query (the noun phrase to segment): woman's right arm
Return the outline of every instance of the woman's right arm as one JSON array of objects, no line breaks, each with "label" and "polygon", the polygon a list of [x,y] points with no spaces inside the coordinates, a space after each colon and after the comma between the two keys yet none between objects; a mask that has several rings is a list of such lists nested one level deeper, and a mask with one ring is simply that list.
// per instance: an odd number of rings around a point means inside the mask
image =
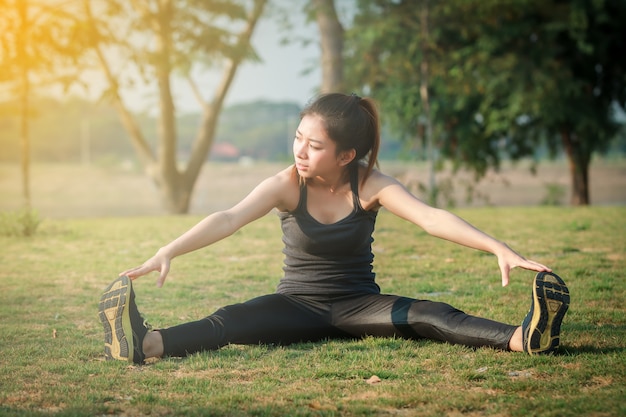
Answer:
[{"label": "woman's right arm", "polygon": [[133,280],[154,271],[161,272],[156,285],[161,287],[169,271],[171,260],[176,257],[199,249],[212,244],[231,235],[245,225],[267,214],[275,207],[283,207],[291,179],[288,170],[284,170],[276,175],[268,178],[259,184],[255,189],[236,205],[229,209],[213,213],[205,218],[179,237],[158,250],[156,254],[141,265],[124,271],[119,275],[126,275]]}]

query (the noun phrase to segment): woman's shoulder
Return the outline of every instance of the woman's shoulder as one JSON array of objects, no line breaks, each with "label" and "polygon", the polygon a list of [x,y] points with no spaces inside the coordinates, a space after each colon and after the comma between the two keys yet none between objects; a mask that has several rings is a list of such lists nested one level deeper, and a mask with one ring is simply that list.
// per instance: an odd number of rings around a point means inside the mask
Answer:
[{"label": "woman's shoulder", "polygon": [[366,174],[367,175],[366,167],[361,166],[359,170],[359,182],[363,184],[363,187],[376,190],[387,185],[398,183],[397,179],[391,176],[384,173],[378,169],[374,169],[370,172],[364,182],[363,179]]},{"label": "woman's shoulder", "polygon": [[362,206],[367,210],[376,210],[381,206],[380,201],[380,191],[390,185],[399,183],[396,179],[384,173],[377,169],[373,169],[363,182],[363,177],[367,174],[365,166],[359,169],[359,198],[360,196]]},{"label": "woman's shoulder", "polygon": [[267,179],[282,185],[288,186],[291,185],[298,185],[298,181],[296,173],[293,165],[286,167]]},{"label": "woman's shoulder", "polygon": [[267,188],[271,189],[279,203],[276,208],[282,211],[287,211],[292,210],[297,206],[299,195],[298,191],[299,185],[293,164],[287,168],[283,169],[272,176],[265,179],[263,183]]}]

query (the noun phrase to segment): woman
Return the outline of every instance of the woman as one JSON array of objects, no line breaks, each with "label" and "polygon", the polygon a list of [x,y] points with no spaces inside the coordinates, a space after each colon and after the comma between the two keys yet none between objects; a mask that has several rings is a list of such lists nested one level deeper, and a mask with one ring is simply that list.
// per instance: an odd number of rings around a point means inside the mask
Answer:
[{"label": "woman", "polygon": [[[158,250],[156,254],[140,266],[125,271],[106,289],[99,306],[101,320],[105,330],[105,351],[107,358],[142,363],[149,357],[181,356],[230,344],[287,343],[335,338],[357,338],[367,336],[394,336],[415,339],[426,338],[470,346],[486,346],[534,354],[551,353],[558,347],[560,325],[569,305],[569,292],[563,281],[546,266],[524,258],[503,243],[489,236],[447,211],[428,206],[407,191],[399,182],[375,169],[380,141],[378,113],[372,100],[354,95],[328,94],[319,97],[302,111],[293,146],[294,164],[260,183],[247,197],[230,209],[211,214],[177,239]],[[510,269],[520,267],[538,272],[534,280],[531,309],[520,327],[468,315],[446,304],[380,293],[372,268],[371,244],[377,212],[382,207],[422,228],[431,235],[496,255],[504,286],[508,284]],[[159,271],[158,286],[163,286],[173,258],[210,245],[232,234],[245,225],[273,211],[277,210],[282,225],[285,257],[284,274],[275,293],[223,308],[201,320],[151,332],[143,321],[135,304],[132,280],[154,271]]]}]

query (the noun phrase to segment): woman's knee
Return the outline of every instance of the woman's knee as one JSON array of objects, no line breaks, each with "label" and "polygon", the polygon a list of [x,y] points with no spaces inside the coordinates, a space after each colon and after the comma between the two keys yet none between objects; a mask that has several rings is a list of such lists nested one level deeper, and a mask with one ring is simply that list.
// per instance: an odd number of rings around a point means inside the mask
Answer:
[{"label": "woman's knee", "polygon": [[466,314],[446,303],[423,300],[413,300],[406,310],[406,315],[404,332],[409,334],[411,338],[427,338],[441,340],[446,340],[446,334],[454,332],[459,323]]}]

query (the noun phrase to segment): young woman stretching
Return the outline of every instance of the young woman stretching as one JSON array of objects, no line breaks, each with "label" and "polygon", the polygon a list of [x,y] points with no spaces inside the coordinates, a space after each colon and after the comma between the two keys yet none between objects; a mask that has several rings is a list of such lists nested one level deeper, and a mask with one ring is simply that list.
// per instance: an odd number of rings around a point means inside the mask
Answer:
[{"label": "young woman stretching", "polygon": [[[99,314],[105,330],[105,351],[107,358],[142,363],[149,357],[182,356],[231,344],[285,344],[334,338],[359,338],[367,336],[393,336],[414,339],[425,338],[470,346],[486,346],[534,354],[551,353],[558,347],[560,326],[569,304],[569,293],[565,283],[546,266],[524,258],[503,243],[485,234],[449,212],[428,206],[408,192],[399,182],[375,169],[380,141],[378,114],[373,100],[352,95],[328,94],[319,97],[303,110],[293,145],[295,163],[260,183],[247,197],[230,209],[212,214],[175,240],[158,250],[156,254],[140,266],[124,271],[105,291],[99,304]],[[496,255],[504,286],[508,284],[510,270],[519,267],[538,272],[533,282],[531,307],[521,326],[514,326],[468,315],[447,304],[380,293],[372,267],[373,256],[371,246],[377,211],[382,207],[422,228],[431,235]],[[152,332],[138,313],[131,281],[153,271],[159,271],[158,285],[163,286],[173,258],[210,245],[232,234],[245,225],[267,214],[275,208],[282,226],[285,258],[284,273],[275,293],[221,308],[207,318]]]}]

